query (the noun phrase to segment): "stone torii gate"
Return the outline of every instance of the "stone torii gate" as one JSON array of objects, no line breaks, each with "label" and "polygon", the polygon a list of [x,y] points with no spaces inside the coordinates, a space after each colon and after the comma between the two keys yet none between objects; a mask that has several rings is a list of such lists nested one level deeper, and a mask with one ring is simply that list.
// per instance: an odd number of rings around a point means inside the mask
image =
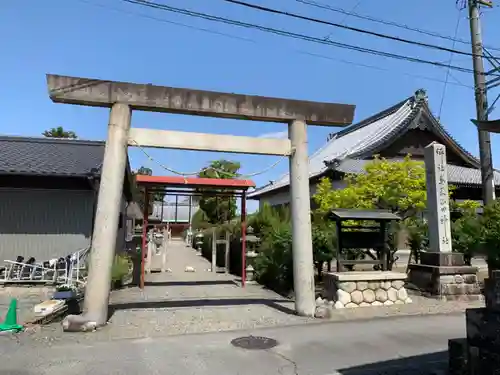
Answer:
[{"label": "stone torii gate", "polygon": [[[125,167],[128,146],[137,146],[191,150],[289,156],[293,245],[293,264],[296,313],[303,316],[313,316],[315,311],[315,299],[311,229],[307,134],[307,125],[346,126],[352,123],[355,106],[331,103],[323,103],[186,89],[54,75],[46,75],[50,97],[53,102],[110,108],[110,116],[94,227],[88,280],[86,288],[82,320],[97,327],[107,323],[111,270],[114,253]],[[271,139],[138,128],[131,128],[131,110],[151,111],[258,121],[289,123],[288,139]]]}]

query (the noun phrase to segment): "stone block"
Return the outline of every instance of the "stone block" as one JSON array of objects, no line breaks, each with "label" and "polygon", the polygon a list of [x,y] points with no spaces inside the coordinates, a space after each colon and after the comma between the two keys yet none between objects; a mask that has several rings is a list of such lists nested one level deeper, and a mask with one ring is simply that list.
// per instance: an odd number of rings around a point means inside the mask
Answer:
[{"label": "stone block", "polygon": [[449,375],[469,375],[468,370],[468,344],[466,339],[461,338],[459,339],[450,339],[448,342],[449,366]]},{"label": "stone block", "polygon": [[356,291],[356,282],[342,282],[338,283],[338,288],[348,293],[352,293],[355,289]]},{"label": "stone block", "polygon": [[481,349],[484,348],[493,348],[500,352],[500,313],[496,311],[485,308],[466,309],[466,323],[467,339],[470,345],[475,346]]},{"label": "stone block", "polygon": [[403,280],[395,280],[391,282],[392,286],[392,287],[398,290],[402,288],[403,288],[404,284],[405,284]]},{"label": "stone block", "polygon": [[368,282],[364,281],[358,281],[356,284],[356,289],[360,291],[363,291],[367,289],[368,287]]},{"label": "stone block", "polygon": [[469,284],[476,284],[478,282],[477,275],[475,274],[465,274],[467,275],[463,275],[464,283]]},{"label": "stone block", "polygon": [[405,273],[388,271],[360,271],[358,272],[331,272],[327,273],[327,277],[331,277],[335,280],[339,282],[353,281],[357,282],[362,281],[369,281],[367,282],[376,281],[385,281],[402,280],[406,280],[407,276]]},{"label": "stone block", "polygon": [[486,347],[482,348],[479,348],[479,354],[477,359],[477,363],[474,370],[476,372],[472,375],[496,375],[500,374],[500,351],[498,347]]},{"label": "stone block", "polygon": [[398,293],[396,289],[391,287],[387,292],[389,302],[390,301],[395,302],[398,298]]},{"label": "stone block", "polygon": [[338,290],[337,291],[337,301],[339,301],[344,305],[351,302],[351,294],[346,292],[346,291],[340,289]]},{"label": "stone block", "polygon": [[363,294],[361,291],[357,290],[355,290],[355,291],[351,293],[351,301],[356,304],[361,304],[359,303],[363,302]]},{"label": "stone block", "polygon": [[461,266],[465,265],[464,256],[462,253],[454,252],[422,252],[420,255],[420,260],[421,264],[425,265],[438,266]]},{"label": "stone block", "polygon": [[370,304],[375,301],[376,296],[374,291],[370,289],[367,289],[363,291],[363,296],[364,302],[366,302]]},{"label": "stone block", "polygon": [[405,301],[408,297],[408,296],[407,292],[405,288],[402,288],[397,291],[397,296],[398,300]]},{"label": "stone block", "polygon": [[455,283],[455,279],[456,275],[440,275],[439,278],[439,283],[442,284],[450,284]]},{"label": "stone block", "polygon": [[339,301],[336,301],[333,306],[336,309],[340,309],[345,308],[345,305]]},{"label": "stone block", "polygon": [[432,296],[448,298],[448,296],[471,295],[481,295],[480,289],[476,276],[477,268],[468,266],[434,266],[418,264],[410,265],[409,280],[409,284],[424,294]]},{"label": "stone block", "polygon": [[376,301],[378,301],[383,303],[384,302],[388,299],[387,291],[382,289],[378,289],[375,291],[375,295]]},{"label": "stone block", "polygon": [[392,283],[389,281],[383,281],[385,282],[381,282],[381,288],[387,291],[389,289],[392,287]]},{"label": "stone block", "polygon": [[445,296],[448,295],[463,295],[467,294],[465,286],[465,284],[443,284],[441,285],[440,286],[440,294]]},{"label": "stone block", "polygon": [[331,314],[330,308],[326,306],[317,306],[315,312],[315,317],[318,318],[322,319],[326,319],[330,318],[330,314]]},{"label": "stone block", "polygon": [[491,274],[489,278],[485,280],[485,290],[486,308],[493,310],[500,310],[500,271],[491,271]]}]

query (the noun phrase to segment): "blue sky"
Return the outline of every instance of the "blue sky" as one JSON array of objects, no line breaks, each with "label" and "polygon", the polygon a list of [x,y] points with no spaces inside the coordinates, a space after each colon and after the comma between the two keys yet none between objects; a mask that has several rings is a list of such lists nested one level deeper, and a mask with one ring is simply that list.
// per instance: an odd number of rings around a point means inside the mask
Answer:
[{"label": "blue sky", "polygon": [[[124,3],[119,0],[64,0],[28,1],[2,0],[0,4],[0,31],[3,36],[0,63],[1,86],[0,134],[36,136],[49,127],[62,126],[86,139],[105,139],[108,110],[52,103],[48,98],[45,77],[47,73],[171,86],[329,102],[356,104],[356,120],[360,120],[411,95],[419,88],[426,89],[433,112],[439,116],[444,84],[446,69],[407,62],[297,40]],[[157,0],[166,4],[320,37],[330,36],[332,40],[435,61],[449,62],[449,53],[399,43],[353,32],[246,9],[217,0]],[[382,3],[369,0],[317,0],[347,10],[355,8],[355,12],[453,36],[459,18],[458,38],[469,40],[467,11],[458,11],[453,0],[422,0],[417,2],[386,0]],[[255,136],[286,131],[286,125],[189,116],[134,112],[132,126],[176,130]],[[468,119],[475,117],[472,74],[451,71],[440,115],[442,123],[461,144],[477,156],[477,132]],[[241,162],[243,175],[258,172],[277,162],[277,158],[260,156],[163,150],[150,150],[150,154],[160,163],[182,172],[195,172],[215,159],[224,158]],[[293,0],[251,0],[251,2],[354,26],[452,48],[452,42],[394,27],[370,22],[301,4]],[[485,44],[500,47],[500,7],[484,10],[482,19]],[[337,129],[324,127],[309,127],[310,153],[325,143],[327,135]],[[134,169],[142,165],[152,168],[155,174],[170,174],[149,160],[138,150],[132,148],[129,152]],[[289,163],[284,159],[272,170],[253,179],[258,185],[262,185],[286,172]],[[469,68],[473,65],[469,57],[454,55],[453,64]],[[500,162],[498,138],[494,135],[492,145],[496,167]],[[168,23],[174,22],[227,34],[231,37]],[[454,48],[470,52],[470,46],[458,43]],[[490,92],[490,102],[500,92]],[[498,109],[491,117],[500,117]],[[500,56],[500,51],[492,51],[494,55]]]}]

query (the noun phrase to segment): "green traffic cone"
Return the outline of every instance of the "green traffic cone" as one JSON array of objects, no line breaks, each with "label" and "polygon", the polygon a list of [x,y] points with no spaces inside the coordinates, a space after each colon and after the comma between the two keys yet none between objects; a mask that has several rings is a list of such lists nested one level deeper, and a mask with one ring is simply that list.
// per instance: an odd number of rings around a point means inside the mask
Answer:
[{"label": "green traffic cone", "polygon": [[9,308],[4,321],[3,323],[0,323],[0,332],[10,331],[17,332],[21,331],[23,330],[23,326],[19,325],[17,322],[17,301],[14,297],[10,303]]}]

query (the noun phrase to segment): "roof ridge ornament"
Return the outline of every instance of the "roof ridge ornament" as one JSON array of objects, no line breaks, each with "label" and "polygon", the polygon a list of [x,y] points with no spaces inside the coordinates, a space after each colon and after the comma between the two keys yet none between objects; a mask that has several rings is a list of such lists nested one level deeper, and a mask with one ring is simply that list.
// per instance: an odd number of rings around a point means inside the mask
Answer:
[{"label": "roof ridge ornament", "polygon": [[336,158],[329,160],[325,160],[323,161],[324,165],[328,168],[332,168],[335,169],[339,167],[341,163],[341,159],[337,158]]},{"label": "roof ridge ornament", "polygon": [[428,97],[425,89],[419,89],[415,92],[414,97],[415,101],[427,101]]}]

